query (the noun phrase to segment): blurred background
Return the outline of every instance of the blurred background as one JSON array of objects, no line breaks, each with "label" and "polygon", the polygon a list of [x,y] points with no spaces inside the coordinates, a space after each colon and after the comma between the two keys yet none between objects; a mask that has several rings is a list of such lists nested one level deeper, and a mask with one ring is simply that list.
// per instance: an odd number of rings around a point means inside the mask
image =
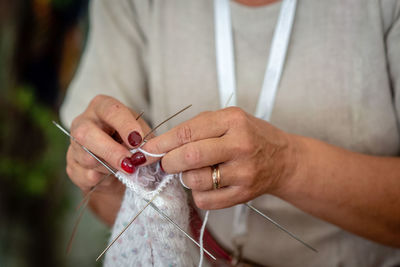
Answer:
[{"label": "blurred background", "polygon": [[84,48],[88,25],[87,16],[88,0],[0,0],[0,267],[27,266],[101,266],[94,260],[105,246],[110,231],[94,218],[90,212],[85,212],[70,253],[66,256],[66,248],[73,226],[78,214],[75,209],[82,197],[79,191],[68,179],[65,172],[65,155],[69,141],[50,121],[58,119],[58,110],[79,62],[80,56]]}]

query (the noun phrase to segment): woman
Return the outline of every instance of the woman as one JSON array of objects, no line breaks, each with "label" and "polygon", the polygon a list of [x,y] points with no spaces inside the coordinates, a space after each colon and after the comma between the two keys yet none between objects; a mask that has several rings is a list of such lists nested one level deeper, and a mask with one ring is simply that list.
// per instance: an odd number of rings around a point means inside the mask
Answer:
[{"label": "woman", "polygon": [[[214,1],[125,1],[93,1],[91,8],[91,31],[81,65],[68,93],[61,113],[64,123],[71,126],[71,132],[80,142],[117,169],[129,173],[137,166],[156,161],[138,153],[132,158],[128,149],[137,146],[149,129],[145,121],[157,123],[187,104],[195,106],[178,118],[182,123],[175,127],[177,120],[166,123],[169,131],[148,141],[143,149],[153,153],[167,153],[160,162],[166,173],[183,172],[183,182],[191,189],[195,204],[201,209],[213,209],[208,226],[215,238],[229,251],[237,250],[236,242],[241,244],[243,257],[263,265],[282,266],[395,266],[400,261],[400,217],[400,150],[398,125],[400,98],[400,1],[362,1],[340,2],[309,0],[298,1],[285,63],[269,123],[253,116],[258,99],[275,26],[281,5],[278,1],[239,0],[230,3],[234,41],[237,108],[220,109],[214,33]],[[245,217],[248,230],[239,242],[232,226],[234,210],[225,208],[252,200],[257,208],[270,214],[319,250],[317,255],[305,249],[252,213]],[[107,172],[75,144],[71,143],[67,156],[67,171],[72,181],[85,192]],[[109,179],[107,183],[103,183],[92,199],[92,209],[111,226],[119,209],[124,189],[118,181]],[[221,189],[213,190],[212,172],[215,165],[219,165]],[[144,111],[144,119],[135,120],[137,111]],[[121,137],[123,144],[114,141],[115,131]]]}]

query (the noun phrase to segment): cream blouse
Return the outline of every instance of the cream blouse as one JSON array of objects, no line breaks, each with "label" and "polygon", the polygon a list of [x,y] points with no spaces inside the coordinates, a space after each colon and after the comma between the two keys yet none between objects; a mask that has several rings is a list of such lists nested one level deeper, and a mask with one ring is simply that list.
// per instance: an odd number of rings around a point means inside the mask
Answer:
[{"label": "cream blouse", "polygon": [[[318,139],[350,150],[373,155],[399,155],[400,147],[399,117],[400,109],[400,0],[362,0],[340,1],[299,0],[286,62],[270,122],[285,131]],[[91,2],[89,39],[78,70],[68,92],[61,110],[61,118],[68,127],[74,118],[84,110],[91,99],[98,94],[111,95],[136,110],[144,110],[146,119],[152,123],[157,123],[188,104],[193,104],[192,108],[167,124],[159,134],[202,111],[219,109],[214,36],[213,0],[122,0],[116,1],[96,0]],[[254,205],[274,218],[319,250],[318,254],[313,253],[256,215],[251,213],[249,220],[250,232],[244,248],[244,256],[260,264],[274,266],[393,266],[400,264],[400,251],[361,238],[310,215],[275,197],[266,195],[255,199]],[[254,8],[231,2],[235,46],[238,105],[249,113],[254,112],[261,86],[271,40],[281,3]],[[232,249],[232,208],[211,212],[208,227],[218,241],[228,249]]]}]

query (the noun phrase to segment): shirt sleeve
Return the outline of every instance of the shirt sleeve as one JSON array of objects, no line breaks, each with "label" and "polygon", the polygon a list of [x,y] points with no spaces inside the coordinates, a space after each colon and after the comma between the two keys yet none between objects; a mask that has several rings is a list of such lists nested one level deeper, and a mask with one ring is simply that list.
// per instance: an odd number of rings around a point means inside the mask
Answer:
[{"label": "shirt sleeve", "polygon": [[396,110],[399,128],[400,126],[400,1],[396,1],[394,10],[392,10],[393,14],[393,22],[387,32],[386,37],[387,53],[388,67],[391,83],[393,90],[394,103]]},{"label": "shirt sleeve", "polygon": [[141,0],[140,8],[131,0],[120,0],[116,1],[102,0],[93,0],[89,8],[89,16],[90,20],[88,41],[78,69],[68,90],[60,111],[61,120],[65,126],[70,127],[73,119],[84,111],[88,104],[96,95],[101,94],[112,96],[128,106],[138,111],[148,111],[147,81],[145,67],[146,63],[144,57],[146,46],[146,37],[138,16],[145,17],[148,12],[147,1]]}]

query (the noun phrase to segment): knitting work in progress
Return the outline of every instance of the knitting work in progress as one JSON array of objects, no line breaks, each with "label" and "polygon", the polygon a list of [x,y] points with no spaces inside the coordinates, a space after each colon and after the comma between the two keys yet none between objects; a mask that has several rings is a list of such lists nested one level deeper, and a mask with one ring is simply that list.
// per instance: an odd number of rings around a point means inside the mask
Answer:
[{"label": "knitting work in progress", "polygon": [[[106,255],[104,266],[195,266],[189,250],[190,246],[190,241],[177,231],[172,224],[167,221],[152,209],[145,209],[142,213],[126,231],[109,250]],[[179,178],[177,174],[167,174],[163,172],[158,162],[151,165],[137,168],[135,174],[127,175],[121,172],[117,172],[117,178],[126,185],[125,195],[118,215],[112,230],[111,241],[115,238],[130,221],[134,215],[138,213],[147,203],[142,199],[151,199],[157,195],[153,202],[161,210],[186,231],[189,227],[189,206],[187,202],[187,196],[179,182]]]}]

